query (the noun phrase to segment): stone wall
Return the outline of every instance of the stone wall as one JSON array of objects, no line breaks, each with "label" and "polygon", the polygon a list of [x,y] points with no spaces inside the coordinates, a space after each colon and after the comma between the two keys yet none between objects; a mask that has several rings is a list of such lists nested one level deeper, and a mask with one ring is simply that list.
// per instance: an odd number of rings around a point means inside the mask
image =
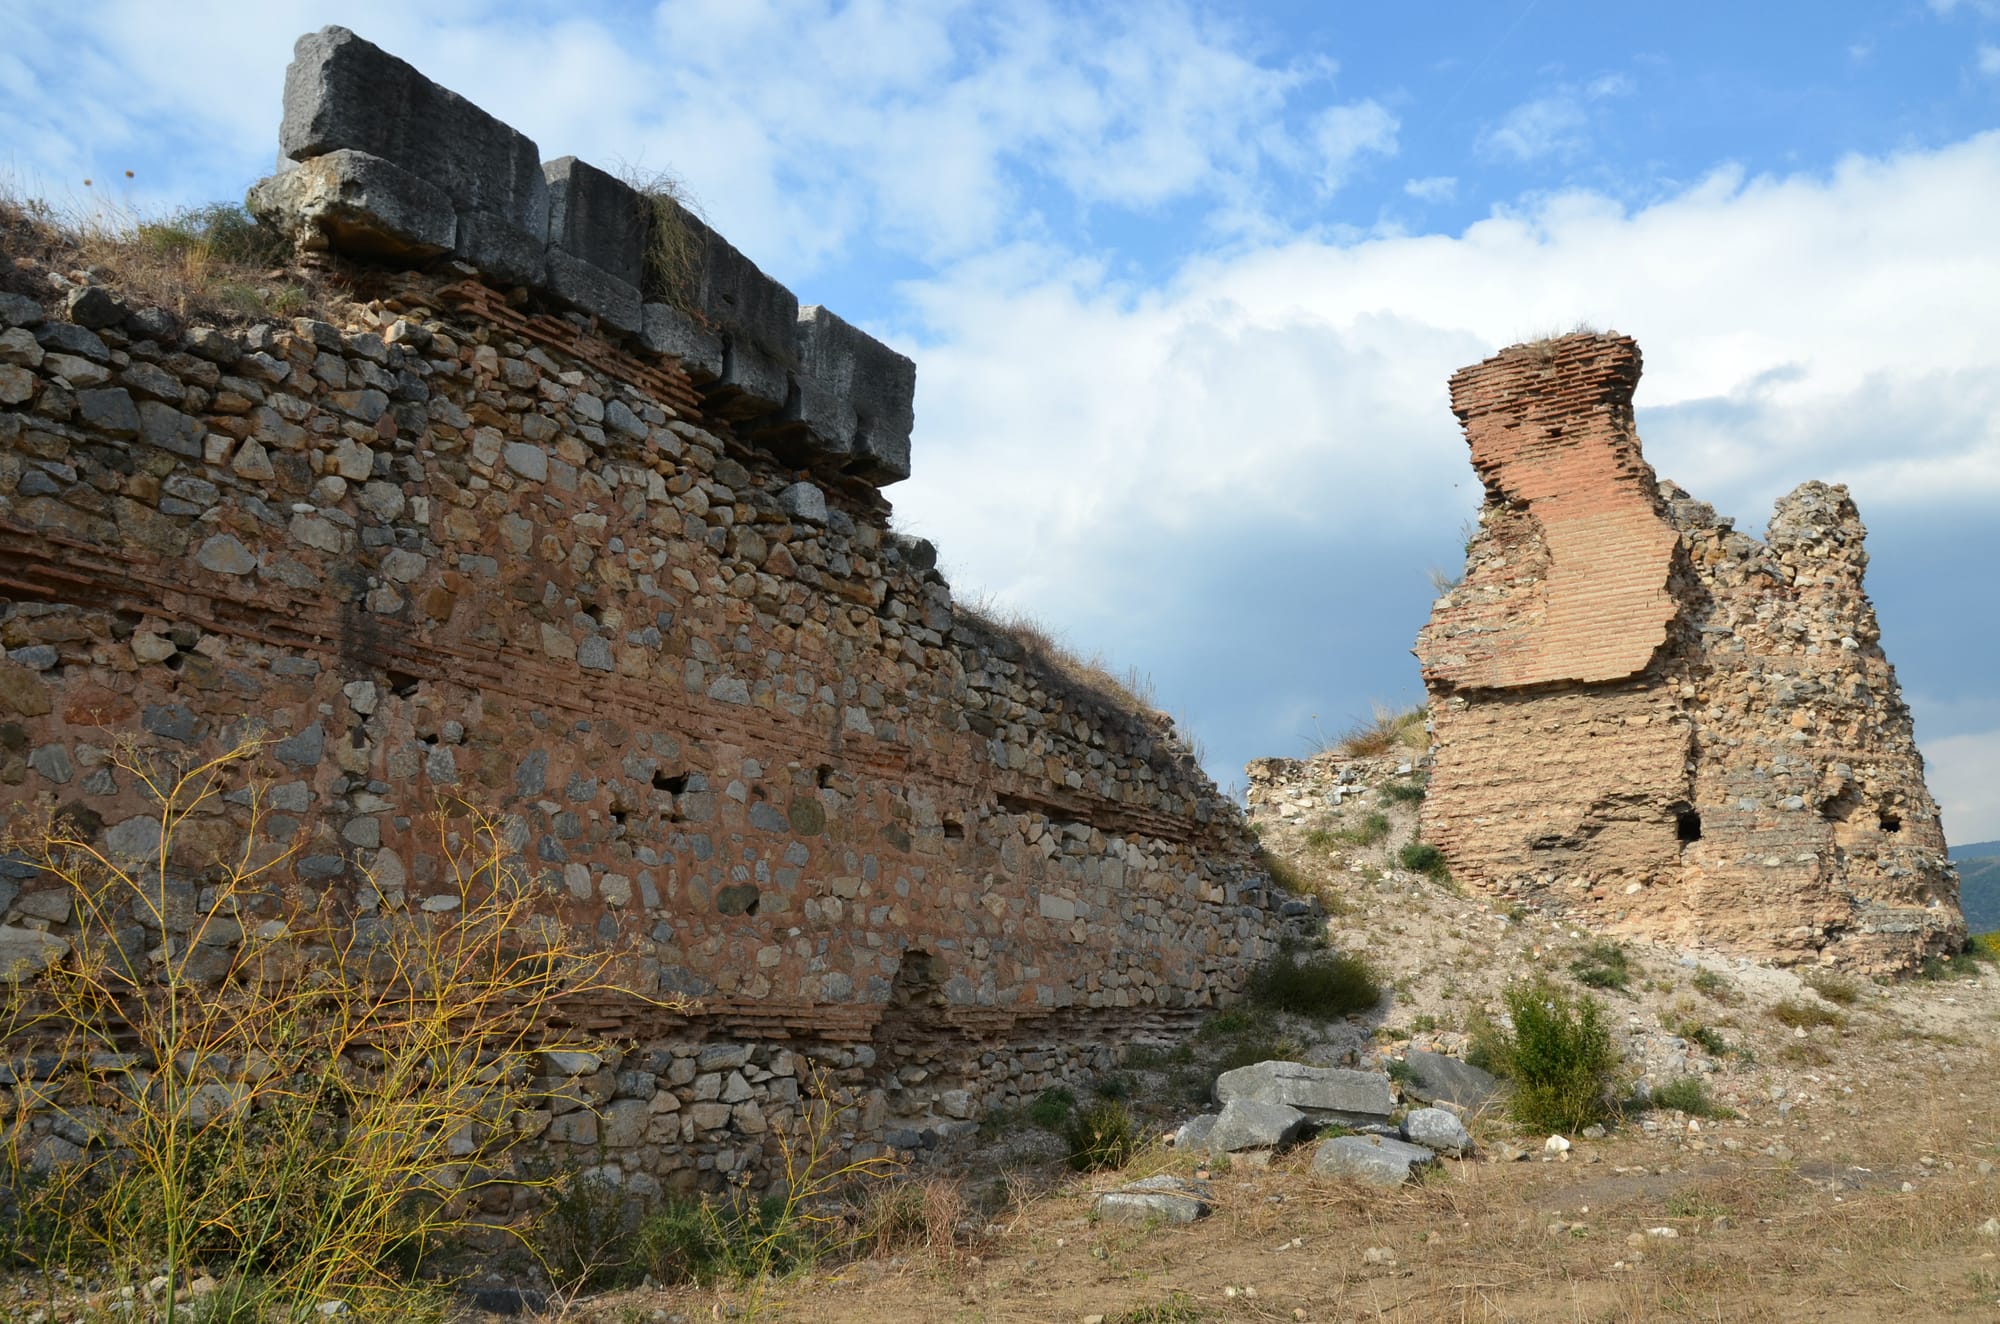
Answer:
[{"label": "stone wall", "polygon": [[[64,807],[115,853],[144,852],[151,807],[109,759],[121,735],[167,752],[211,750],[262,732],[272,834],[297,850],[285,879],[363,915],[385,904],[419,905],[446,880],[420,819],[441,793],[500,813],[523,860],[562,888],[564,919],[637,952],[640,987],[697,997],[691,1017],[615,1000],[589,1009],[591,1027],[622,1047],[612,1060],[571,1063],[582,1086],[553,1081],[545,1143],[559,1162],[604,1168],[640,1192],[759,1169],[794,1109],[807,1064],[825,1068],[861,1099],[854,1140],[915,1150],[951,1141],[986,1107],[1107,1068],[1134,1035],[1176,1033],[1238,988],[1282,928],[1243,822],[1159,714],[1132,709],[955,605],[930,545],[893,534],[879,484],[907,470],[910,363],[816,308],[792,318],[783,347],[752,343],[744,321],[668,308],[711,351],[664,352],[645,334],[564,295],[553,218],[535,269],[533,145],[339,29],[305,39],[287,85],[286,146],[306,171],[360,139],[403,174],[349,159],[324,205],[283,212],[329,252],[355,295],[316,321],[192,328],[71,277],[10,260],[0,314],[0,794],[8,818]],[[15,861],[0,879],[0,948],[58,954],[70,908]],[[711,234],[701,288],[797,307]],[[387,243],[385,218],[428,197],[410,179],[436,186],[431,245]],[[247,809],[230,803],[198,834],[210,845],[246,830]],[[364,63],[395,92],[355,106],[349,60]],[[417,143],[405,117],[420,112],[463,137]],[[547,205],[587,230],[558,179]]]},{"label": "stone wall", "polygon": [[1487,495],[1462,581],[1438,601],[1417,645],[1436,723],[1433,768],[1422,824],[1459,877],[1507,896],[1572,909],[1595,925],[1784,961],[1823,960],[1889,974],[1963,942],[1956,885],[1910,723],[1863,587],[1863,528],[1845,488],[1809,482],[1779,501],[1765,542],[1750,538],[1653,472],[1641,455],[1631,409],[1641,361],[1634,341],[1614,335],[1577,335],[1511,349],[1453,376],[1450,392]]}]

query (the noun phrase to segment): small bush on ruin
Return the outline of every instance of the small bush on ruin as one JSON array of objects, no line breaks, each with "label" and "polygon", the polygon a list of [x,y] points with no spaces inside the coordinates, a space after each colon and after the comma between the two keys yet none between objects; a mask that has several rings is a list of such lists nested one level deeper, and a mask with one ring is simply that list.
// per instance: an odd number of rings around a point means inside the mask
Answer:
[{"label": "small bush on ruin", "polygon": [[1302,956],[1296,948],[1284,947],[1254,973],[1248,990],[1252,999],[1266,1008],[1324,1020],[1329,1020],[1371,1009],[1380,1003],[1382,991],[1377,974],[1366,958],[1356,954],[1321,951]]},{"label": "small bush on ruin", "polygon": [[1105,1318],[1105,1324],[1200,1324],[1209,1317],[1186,1292],[1174,1289],[1164,1300],[1144,1305],[1136,1306]]},{"label": "small bush on ruin", "polygon": [[1863,988],[1860,982],[1831,971],[1822,971],[1806,976],[1803,981],[1808,988],[1827,1001],[1843,1006],[1851,1006],[1859,1001],[1863,993]]},{"label": "small bush on ruin", "polygon": [[534,1238],[535,1253],[550,1280],[566,1290],[593,1290],[630,1284],[643,1274],[636,1266],[638,1222],[622,1188],[592,1173],[572,1173],[551,1190],[552,1197],[537,1222]]},{"label": "small bush on ruin", "polygon": [[1065,1136],[1068,1146],[1067,1162],[1076,1171],[1089,1171],[1122,1166],[1138,1147],[1138,1134],[1136,1125],[1126,1108],[1117,1101],[1103,1100],[1076,1115],[1065,1128]]},{"label": "small bush on ruin", "polygon": [[1511,1113],[1520,1124],[1533,1130],[1568,1131],[1605,1119],[1618,1060],[1602,1004],[1588,994],[1572,995],[1540,976],[1531,981],[1509,985],[1503,996],[1513,1025],[1510,1031],[1483,1019],[1473,1027],[1473,1050],[1467,1058],[1512,1080]]},{"label": "small bush on ruin", "polygon": [[1381,787],[1382,795],[1392,803],[1409,806],[1421,803],[1427,794],[1427,778],[1422,774],[1417,774],[1409,778],[1391,780]]},{"label": "small bush on ruin", "polygon": [[1794,999],[1785,999],[1770,1007],[1770,1015],[1784,1025],[1791,1028],[1802,1028],[1837,1027],[1846,1025],[1846,1017],[1841,1013],[1818,1002],[1810,1002]]},{"label": "small bush on ruin", "polygon": [[1651,1093],[1647,1106],[1652,1108],[1676,1111],[1699,1118],[1727,1119],[1735,1116],[1734,1111],[1713,1099],[1704,1080],[1696,1076],[1683,1076],[1656,1089]]},{"label": "small bush on ruin", "polygon": [[1362,817],[1359,821],[1336,834],[1337,839],[1344,843],[1363,847],[1375,845],[1387,837],[1392,829],[1387,816],[1379,812],[1371,812]]},{"label": "small bush on ruin", "polygon": [[1690,981],[1694,989],[1710,999],[1725,1005],[1734,1005],[1740,998],[1733,986],[1721,975],[1712,969],[1702,968],[1697,971]]},{"label": "small bush on ruin", "polygon": [[1599,940],[1582,949],[1569,966],[1570,975],[1581,984],[1597,989],[1625,990],[1629,984],[1631,973],[1628,955],[1618,943]]},{"label": "small bush on ruin", "polygon": [[1333,751],[1345,757],[1382,757],[1401,750],[1422,753],[1429,748],[1428,707],[1418,706],[1399,711],[1377,704],[1369,718],[1357,722],[1344,730],[1332,742]]},{"label": "small bush on ruin", "polygon": [[1435,846],[1428,843],[1412,841],[1401,848],[1398,853],[1398,863],[1405,869],[1437,878],[1447,877],[1447,862],[1442,852]]},{"label": "small bush on ruin", "polygon": [[1949,956],[1926,956],[1917,970],[1918,978],[1933,982],[1965,978],[1978,978],[1982,973],[1982,965],[1995,959],[1990,955],[1990,948],[1976,941],[1969,941],[1966,948]]},{"label": "small bush on ruin", "polygon": [[1053,1086],[1041,1092],[1028,1109],[1028,1118],[1035,1126],[1054,1132],[1061,1132],[1075,1111],[1076,1101],[1072,1092],[1064,1086]]},{"label": "small bush on ruin", "polygon": [[[515,1120],[531,1107],[535,1063],[546,1052],[596,1047],[560,1027],[566,998],[632,994],[612,977],[615,957],[537,912],[542,898],[509,851],[498,823],[464,806],[437,826],[443,913],[389,903],[358,917],[335,896],[291,894],[276,881],[290,853],[268,841],[258,787],[232,796],[242,840],[219,859],[196,859],[184,829],[191,819],[219,818],[257,749],[251,742],[212,758],[177,761],[124,749],[117,764],[158,805],[157,848],[140,861],[115,858],[66,818],[46,820],[15,838],[13,849],[72,897],[73,930],[54,964],[38,973],[20,971],[0,1008],[0,1052],[35,1064],[0,1131],[0,1177],[12,1195],[13,1247],[41,1267],[77,1257],[141,1279],[163,1271],[172,1284],[157,1312],[172,1324],[178,1294],[200,1265],[253,1307],[286,1315],[334,1296],[359,1309],[409,1310],[431,1293],[411,1273],[429,1249],[479,1224],[478,1203],[496,1187],[545,1185],[510,1162]],[[61,1233],[34,1246],[38,1227]]]}]

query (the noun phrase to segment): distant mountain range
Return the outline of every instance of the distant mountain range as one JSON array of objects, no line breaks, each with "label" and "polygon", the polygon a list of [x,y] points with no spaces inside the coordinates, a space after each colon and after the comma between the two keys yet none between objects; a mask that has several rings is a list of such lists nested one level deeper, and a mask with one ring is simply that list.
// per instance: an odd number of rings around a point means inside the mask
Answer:
[{"label": "distant mountain range", "polygon": [[2000,929],[2000,840],[1951,847],[1948,854],[1957,866],[1961,884],[1961,905],[1969,932],[1977,933]]}]

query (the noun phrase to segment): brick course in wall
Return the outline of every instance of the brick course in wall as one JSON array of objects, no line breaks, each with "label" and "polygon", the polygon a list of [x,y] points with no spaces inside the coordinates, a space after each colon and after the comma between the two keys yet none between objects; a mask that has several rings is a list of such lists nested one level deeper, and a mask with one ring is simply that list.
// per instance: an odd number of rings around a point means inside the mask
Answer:
[{"label": "brick course in wall", "polygon": [[1765,542],[1754,541],[1654,473],[1641,456],[1631,408],[1640,355],[1629,337],[1578,335],[1514,348],[1453,376],[1452,398],[1488,496],[1462,581],[1438,601],[1417,645],[1436,725],[1432,775],[1422,825],[1460,877],[1503,895],[1571,909],[1594,925],[1788,962],[1819,960],[1895,974],[1964,940],[1955,880],[1913,732],[1862,584],[1864,531],[1846,489],[1809,482],[1779,501]]},{"label": "brick course in wall", "polygon": [[[956,605],[930,545],[893,534],[880,486],[908,473],[912,365],[820,308],[805,309],[704,226],[698,297],[686,310],[645,303],[642,333],[588,305],[603,284],[578,257],[561,288],[498,290],[463,262],[384,240],[383,188],[456,190],[456,252],[539,269],[451,141],[423,147],[325,103],[329,88],[386,80],[532,165],[535,146],[346,32],[302,40],[287,95],[287,148],[307,156],[348,136],[399,158],[331,161],[326,172],[360,171],[333,196],[296,170],[262,193],[358,294],[317,321],[190,329],[99,291],[90,328],[64,317],[50,271],[0,273],[42,297],[0,296],[0,817],[66,809],[113,852],[142,841],[153,808],[110,758],[121,737],[170,753],[216,750],[260,734],[271,835],[296,852],[263,905],[295,886],[364,917],[384,905],[417,905],[447,881],[422,817],[444,795],[498,814],[523,863],[558,889],[559,918],[629,952],[637,987],[697,998],[689,1016],[614,997],[572,1010],[618,1049],[555,1080],[536,1143],[562,1166],[592,1166],[636,1192],[739,1178],[768,1166],[808,1071],[822,1069],[860,1101],[847,1139],[861,1151],[948,1147],[987,1107],[1107,1070],[1135,1037],[1176,1035],[1237,990],[1286,927],[1242,819],[1160,714],[1142,711]],[[0,953],[61,951],[70,912],[19,856],[0,858]],[[202,820],[176,870],[248,830],[248,808],[232,801]],[[564,161],[551,171],[618,204],[615,184]],[[562,192],[572,249],[596,243]]]}]

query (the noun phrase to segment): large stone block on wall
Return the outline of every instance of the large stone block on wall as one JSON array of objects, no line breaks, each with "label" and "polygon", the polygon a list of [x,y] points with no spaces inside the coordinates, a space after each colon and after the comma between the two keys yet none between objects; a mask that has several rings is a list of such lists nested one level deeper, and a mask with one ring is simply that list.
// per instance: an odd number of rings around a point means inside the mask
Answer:
[{"label": "large stone block on wall", "polygon": [[560,298],[622,330],[638,333],[642,324],[640,287],[651,206],[635,189],[603,171],[571,156],[549,163],[544,172],[549,187],[548,288]]},{"label": "large stone block on wall", "polygon": [[246,205],[261,219],[317,248],[323,243],[343,252],[391,260],[424,261],[453,250],[457,222],[452,201],[442,190],[382,158],[347,148],[320,155],[264,180],[250,190]]},{"label": "large stone block on wall", "polygon": [[711,227],[679,204],[669,202],[656,217],[656,223],[678,227],[681,233],[667,237],[665,243],[686,253],[684,288],[674,292],[685,307],[706,322],[722,338],[723,362],[717,385],[728,398],[720,403],[732,414],[751,417],[776,411],[786,404],[796,352],[797,299],[790,290],[768,276]]},{"label": "large stone block on wall", "polygon": [[699,384],[706,384],[721,378],[724,366],[723,340],[718,333],[698,322],[684,310],[666,303],[650,302],[642,306],[641,342],[654,352],[675,356]]},{"label": "large stone block on wall", "polygon": [[801,309],[797,323],[799,369],[796,388],[788,404],[788,417],[805,425],[828,454],[844,457],[845,467],[882,486],[909,477],[915,370],[915,363],[817,304]]},{"label": "large stone block on wall", "polygon": [[300,39],[286,77],[279,148],[285,158],[300,162],[346,148],[380,157],[444,191],[459,214],[455,251],[466,260],[506,280],[538,280],[548,221],[548,190],[534,142],[463,97],[430,81],[412,66],[342,27],[330,26]]}]

